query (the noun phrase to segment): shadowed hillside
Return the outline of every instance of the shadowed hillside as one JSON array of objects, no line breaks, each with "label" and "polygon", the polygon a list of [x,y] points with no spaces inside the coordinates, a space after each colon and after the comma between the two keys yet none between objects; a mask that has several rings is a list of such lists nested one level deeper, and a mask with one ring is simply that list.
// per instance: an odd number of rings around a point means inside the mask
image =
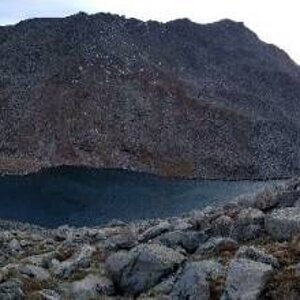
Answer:
[{"label": "shadowed hillside", "polygon": [[256,35],[242,24],[227,20],[205,25],[196,24],[184,19],[165,23],[147,22],[106,14],[88,15],[82,13],[63,19],[35,19],[22,22],[14,26],[0,27],[0,171],[16,173],[31,171],[41,167],[68,164],[115,168],[125,168],[171,176],[222,178],[257,178],[290,176],[299,173],[300,161],[300,68],[282,51],[259,40]]}]

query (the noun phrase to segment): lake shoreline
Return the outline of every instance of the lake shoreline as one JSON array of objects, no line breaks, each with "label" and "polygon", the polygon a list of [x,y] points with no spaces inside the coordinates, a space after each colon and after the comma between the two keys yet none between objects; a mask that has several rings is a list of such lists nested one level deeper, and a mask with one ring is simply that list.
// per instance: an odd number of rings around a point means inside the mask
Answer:
[{"label": "lake shoreline", "polygon": [[[0,177],[0,203],[2,207],[0,218],[12,219],[39,224],[48,227],[55,227],[65,223],[78,226],[89,226],[108,223],[113,219],[120,219],[126,221],[177,216],[189,211],[228,201],[243,194],[253,194],[265,187],[279,184],[285,181],[231,181],[174,179],[152,175],[111,169],[102,170],[82,168],[63,167],[46,170],[22,177],[16,176]],[[15,211],[15,207],[20,208]]]},{"label": "lake shoreline", "polygon": [[283,180],[287,180],[292,179],[296,175],[279,176],[251,177],[247,177],[249,176],[235,178],[227,177],[201,177],[193,176],[189,177],[185,176],[173,176],[163,175],[155,172],[147,171],[142,171],[133,169],[123,168],[112,168],[98,167],[94,167],[83,165],[66,165],[46,166],[42,166],[38,168],[31,170],[22,171],[16,172],[5,172],[2,170],[0,170],[0,178],[2,177],[21,176],[19,177],[29,176],[34,174],[38,174],[46,172],[53,170],[58,170],[64,168],[76,168],[85,170],[96,171],[112,171],[139,174],[143,176],[151,176],[160,178],[164,179],[177,180],[184,180],[197,181],[201,180],[210,181],[226,181],[230,182],[243,181],[262,181]]},{"label": "lake shoreline", "polygon": [[145,220],[137,222],[124,222],[115,220],[109,224],[98,226],[72,227],[67,225],[52,229],[18,222],[0,220],[1,257],[0,262],[0,298],[8,295],[20,299],[42,299],[50,296],[55,299],[88,299],[100,297],[111,299],[178,299],[185,297],[222,298],[227,299],[240,298],[249,292],[257,298],[280,299],[299,296],[300,270],[299,260],[300,254],[300,179],[293,179],[275,188],[267,189],[252,197],[242,197],[218,206],[191,211],[181,216]]}]

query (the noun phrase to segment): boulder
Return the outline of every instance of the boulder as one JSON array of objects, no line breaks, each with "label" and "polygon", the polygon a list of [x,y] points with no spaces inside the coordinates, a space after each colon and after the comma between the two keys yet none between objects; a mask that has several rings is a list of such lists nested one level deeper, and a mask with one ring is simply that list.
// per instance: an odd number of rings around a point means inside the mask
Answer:
[{"label": "boulder", "polygon": [[55,258],[56,254],[53,250],[52,252],[42,253],[44,254],[34,255],[30,256],[23,259],[23,262],[31,265],[35,265],[43,268],[47,268],[50,264],[51,260]]},{"label": "boulder", "polygon": [[169,219],[169,221],[172,226],[172,230],[176,231],[179,230],[183,231],[192,229],[193,226],[192,225],[189,221],[188,219],[181,217],[173,217]]},{"label": "boulder", "polygon": [[7,281],[5,282],[0,284],[0,299],[3,300],[20,300],[25,299],[25,296],[19,283],[14,281]]},{"label": "boulder", "polygon": [[254,201],[253,206],[263,211],[267,211],[274,208],[278,205],[279,198],[276,195],[277,191],[273,188],[268,188],[270,187],[266,188],[260,193],[255,197]]},{"label": "boulder", "polygon": [[199,211],[195,210],[195,211],[190,212],[189,217],[189,221],[195,229],[199,230],[205,230],[209,228],[210,227],[209,220],[206,213],[203,211]]},{"label": "boulder", "polygon": [[104,244],[104,248],[108,249],[109,250],[113,250],[130,249],[137,245],[137,238],[133,232],[128,230],[121,233],[110,236],[109,238],[105,240]]},{"label": "boulder", "polygon": [[232,230],[233,224],[234,223],[231,217],[224,215],[222,215],[212,222],[212,224],[211,231],[214,236],[229,236]]},{"label": "boulder", "polygon": [[265,211],[275,208],[279,208],[290,207],[294,206],[296,202],[300,197],[300,182],[298,178],[290,180],[283,185],[273,188],[266,189],[265,191],[257,196],[254,206],[258,208]]},{"label": "boulder", "polygon": [[109,278],[98,276],[90,274],[81,280],[75,281],[71,283],[63,284],[61,288],[64,293],[64,296],[68,299],[76,299],[87,300],[94,299],[98,298],[102,296],[109,296],[114,294],[114,287],[113,283]]},{"label": "boulder", "polygon": [[242,210],[241,210],[237,217],[237,219],[233,226],[233,228],[231,236],[235,239],[239,241],[245,241],[252,240],[259,237],[263,231],[264,221],[265,215],[261,210],[254,208],[247,208]]},{"label": "boulder", "polygon": [[171,230],[172,226],[168,221],[163,221],[158,224],[146,230],[139,238],[139,239],[141,242],[145,242],[156,237],[161,234],[167,231]]},{"label": "boulder", "polygon": [[248,208],[241,210],[237,217],[238,223],[242,225],[246,225],[253,224],[263,225],[264,221],[265,214],[260,210],[255,208]]},{"label": "boulder", "polygon": [[189,264],[194,267],[196,268],[204,274],[205,274],[205,278],[208,280],[215,280],[220,277],[225,277],[226,273],[226,269],[225,268],[222,264],[217,261],[213,259],[208,259],[210,260],[203,260],[195,262],[191,262],[186,265],[188,265]]},{"label": "boulder", "polygon": [[280,240],[290,240],[297,235],[300,231],[300,207],[291,207],[275,210],[270,214],[266,216],[265,226],[266,230],[273,239]]},{"label": "boulder", "polygon": [[47,281],[50,277],[50,275],[48,271],[38,266],[32,265],[23,265],[19,270],[20,274],[21,274],[30,278],[32,278],[38,281]]},{"label": "boulder", "polygon": [[213,237],[203,244],[200,244],[199,248],[197,249],[195,254],[198,255],[202,255],[219,254],[220,252],[227,251],[234,251],[239,247],[238,243],[234,240],[230,238],[222,237]]},{"label": "boulder", "polygon": [[181,231],[177,230],[177,231],[168,232],[161,235],[154,240],[155,243],[159,242],[159,243],[171,248],[175,249],[179,247],[181,247],[187,251],[189,253],[194,253],[197,248],[199,244],[205,242],[208,238],[208,237],[205,233],[194,231]]},{"label": "boulder", "polygon": [[271,265],[246,259],[234,259],[229,266],[228,271],[225,287],[225,291],[222,297],[222,300],[257,300],[264,288],[266,283],[269,279],[273,273],[273,269]]},{"label": "boulder", "polygon": [[8,244],[8,248],[10,251],[10,252],[14,254],[15,253],[17,253],[21,251],[22,249],[22,247],[20,243],[17,239],[12,239]]},{"label": "boulder", "polygon": [[187,263],[184,268],[182,274],[179,279],[175,284],[171,295],[171,299],[176,300],[186,299],[193,300],[208,300],[210,297],[210,293],[209,284],[206,279],[206,275],[198,265],[194,263]]},{"label": "boulder", "polygon": [[235,258],[243,258],[271,265],[275,268],[279,268],[280,266],[279,261],[273,256],[265,253],[264,251],[253,246],[241,246],[236,253]]},{"label": "boulder", "polygon": [[47,300],[61,300],[63,299],[60,294],[55,291],[47,289],[43,289],[43,290],[36,292],[32,295],[32,299]]},{"label": "boulder", "polygon": [[88,245],[84,245],[80,250],[80,251],[70,258],[68,260],[61,262],[55,259],[54,258],[51,262],[52,265],[51,270],[57,278],[62,278],[67,279],[74,273],[79,269],[81,268],[85,269],[90,267],[91,260],[92,256],[95,251],[94,247]]},{"label": "boulder", "polygon": [[149,292],[145,295],[147,300],[150,297],[155,297],[152,299],[158,299],[156,298],[163,299],[162,297],[165,296],[167,300],[168,299],[169,299],[170,292],[171,293],[177,278],[176,274],[172,274],[165,279],[164,279],[159,283],[148,291]]},{"label": "boulder", "polygon": [[150,288],[158,284],[161,279],[169,274],[177,268],[184,260],[184,256],[171,249],[161,245],[151,244],[142,244],[133,249],[128,252],[121,252],[110,255],[106,262],[106,268],[108,273],[111,277],[118,288],[127,295],[136,295],[146,291]]}]

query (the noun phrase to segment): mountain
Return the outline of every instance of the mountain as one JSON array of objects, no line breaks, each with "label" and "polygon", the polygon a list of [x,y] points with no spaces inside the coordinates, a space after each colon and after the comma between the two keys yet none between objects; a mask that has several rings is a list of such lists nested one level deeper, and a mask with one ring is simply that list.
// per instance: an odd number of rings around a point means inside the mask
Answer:
[{"label": "mountain", "polygon": [[202,25],[183,19],[162,23],[152,21],[146,22],[103,13],[92,15],[81,13],[66,18],[26,20],[14,26],[0,27],[0,167],[2,173],[23,173],[33,171],[43,167],[61,165],[81,165],[111,168],[123,168],[171,176],[233,179],[283,177],[299,174],[300,163],[300,68],[282,50],[265,43],[241,23],[225,20],[210,24]]}]

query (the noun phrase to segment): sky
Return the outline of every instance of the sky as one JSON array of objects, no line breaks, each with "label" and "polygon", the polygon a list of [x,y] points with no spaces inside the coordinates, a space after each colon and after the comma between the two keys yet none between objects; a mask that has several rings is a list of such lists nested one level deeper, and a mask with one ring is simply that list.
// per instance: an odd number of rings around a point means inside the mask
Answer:
[{"label": "sky", "polygon": [[28,18],[39,17],[62,17],[82,11],[89,13],[105,12],[109,12],[145,20],[156,20],[164,22],[178,18],[187,18],[199,23],[208,23],[227,18],[237,21],[243,22],[263,40],[269,43],[273,43],[284,50],[300,65],[300,19],[299,15],[300,7],[300,0],[185,0],[0,0],[0,25],[13,24]]}]

